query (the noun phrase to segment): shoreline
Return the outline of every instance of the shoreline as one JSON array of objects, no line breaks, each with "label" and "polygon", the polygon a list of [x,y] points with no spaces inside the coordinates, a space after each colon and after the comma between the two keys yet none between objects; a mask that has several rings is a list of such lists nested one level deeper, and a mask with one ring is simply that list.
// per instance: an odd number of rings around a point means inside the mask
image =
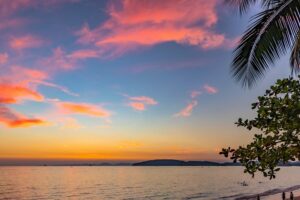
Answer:
[{"label": "shoreline", "polygon": [[290,192],[293,192],[294,196],[294,200],[300,200],[300,185],[296,185],[291,187],[281,189],[277,188],[276,189],[268,190],[264,192],[257,194],[244,196],[235,198],[235,200],[256,200],[258,195],[262,198],[266,200],[279,200],[281,199],[281,195],[284,191],[286,194],[287,200],[289,199]]}]

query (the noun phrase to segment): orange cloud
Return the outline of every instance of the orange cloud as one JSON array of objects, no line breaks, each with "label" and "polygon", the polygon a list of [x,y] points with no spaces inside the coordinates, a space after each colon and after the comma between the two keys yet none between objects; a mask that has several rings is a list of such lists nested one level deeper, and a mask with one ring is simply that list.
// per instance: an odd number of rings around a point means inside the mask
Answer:
[{"label": "orange cloud", "polygon": [[145,110],[145,104],[144,104],[140,102],[130,102],[128,105],[134,109],[134,110],[143,111]]},{"label": "orange cloud", "polygon": [[110,51],[112,55],[121,54],[138,46],[151,46],[159,43],[172,42],[189,45],[198,46],[204,49],[216,48],[222,46],[226,40],[223,34],[216,33],[212,30],[218,19],[216,11],[217,0],[192,0],[188,1],[184,0],[178,0],[168,1],[154,0],[150,1],[146,0],[126,0],[124,1],[113,1],[109,4],[108,9],[109,19],[94,29],[90,29],[87,24],[77,33],[79,36],[78,42],[86,44],[94,44],[103,50]]},{"label": "orange cloud", "polygon": [[189,117],[192,113],[193,109],[197,106],[198,102],[195,100],[191,101],[193,102],[188,103],[186,107],[179,112],[174,115],[176,117]]},{"label": "orange cloud", "polygon": [[207,93],[211,94],[215,94],[218,93],[218,89],[212,86],[205,84],[207,85],[203,85],[205,86],[203,87]]},{"label": "orange cloud", "polygon": [[47,124],[46,122],[40,119],[18,119],[20,120],[16,120],[9,123],[9,126],[12,127],[29,127],[39,125],[43,125]]},{"label": "orange cloud", "polygon": [[8,54],[6,53],[0,53],[0,64],[4,64],[7,63],[8,59]]},{"label": "orange cloud", "polygon": [[12,103],[16,103],[20,101],[20,100],[27,99],[35,101],[43,101],[44,99],[43,95],[39,93],[38,92],[22,86],[6,84],[4,83],[0,83],[1,92],[0,93],[0,103],[7,103],[11,104]]},{"label": "orange cloud", "polygon": [[43,45],[45,42],[41,39],[35,36],[29,35],[25,35],[27,36],[18,37],[14,37],[9,41],[9,45],[12,49],[19,50],[31,48],[37,48]]},{"label": "orange cloud", "polygon": [[[145,96],[138,96],[134,97],[128,97],[129,101],[128,106],[132,107],[135,110],[142,111],[146,110],[146,106],[150,105],[154,105],[158,104],[157,101],[156,101],[152,98]],[[125,96],[127,96],[126,94]]]},{"label": "orange cloud", "polygon": [[96,117],[103,117],[101,118],[109,117],[111,114],[106,110],[99,106],[93,105],[94,104],[80,103],[62,102],[58,102],[57,104],[60,109],[63,113],[72,114],[78,114]]},{"label": "orange cloud", "polygon": [[49,77],[43,72],[38,70],[26,68],[18,66],[11,66],[5,71],[4,75],[0,76],[0,86],[1,90],[0,95],[0,102],[3,103],[10,104],[17,103],[23,100],[42,101],[44,100],[44,96],[37,91],[35,87],[32,87],[28,84],[32,81],[37,80],[35,81],[47,79]]},{"label": "orange cloud", "polygon": [[47,124],[47,122],[41,119],[33,118],[29,118],[25,117],[22,115],[13,111],[10,109],[2,105],[0,105],[0,123],[4,124],[6,126],[11,128],[28,127]]}]

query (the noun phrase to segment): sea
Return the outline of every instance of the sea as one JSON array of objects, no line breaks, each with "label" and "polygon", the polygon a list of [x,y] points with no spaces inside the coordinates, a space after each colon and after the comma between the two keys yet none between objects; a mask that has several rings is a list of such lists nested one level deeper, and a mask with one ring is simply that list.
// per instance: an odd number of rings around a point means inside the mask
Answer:
[{"label": "sea", "polygon": [[168,199],[172,200],[181,199],[250,199],[257,194],[262,193],[261,199],[281,199],[281,192],[285,190],[288,198],[290,190],[295,190],[294,195],[300,195],[300,167],[283,167],[278,173],[276,179],[272,180],[263,177],[259,174],[253,178],[249,175],[243,173],[243,168],[239,166],[215,167],[187,166],[168,167],[158,166],[160,167],[111,166],[12,166],[4,166],[0,168],[0,200],[45,200],[43,199],[72,200],[105,200],[124,199],[128,200],[143,199]]}]

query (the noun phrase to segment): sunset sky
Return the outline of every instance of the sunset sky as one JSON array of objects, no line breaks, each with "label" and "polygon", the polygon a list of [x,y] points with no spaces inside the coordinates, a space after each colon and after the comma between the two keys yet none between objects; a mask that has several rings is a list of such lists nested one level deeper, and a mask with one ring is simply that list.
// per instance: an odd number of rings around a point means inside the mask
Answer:
[{"label": "sunset sky", "polygon": [[272,70],[251,90],[243,88],[230,75],[230,64],[234,47],[247,26],[249,17],[258,11],[258,7],[254,7],[250,13],[241,17],[236,10],[224,5],[221,0],[110,0],[106,1],[78,0],[0,0],[0,160],[15,159],[94,160],[131,161],[164,158],[191,160],[207,160],[220,161],[225,160],[217,154],[221,148],[230,145],[235,146],[246,143],[253,137],[249,132],[234,125],[238,117],[253,117],[250,104],[270,86],[278,78],[286,77],[290,74],[287,57],[278,61]]}]

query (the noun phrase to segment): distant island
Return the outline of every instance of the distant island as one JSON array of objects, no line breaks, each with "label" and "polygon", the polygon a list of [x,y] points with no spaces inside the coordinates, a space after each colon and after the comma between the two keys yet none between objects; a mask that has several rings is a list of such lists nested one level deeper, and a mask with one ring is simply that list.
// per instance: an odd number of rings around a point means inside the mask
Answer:
[{"label": "distant island", "polygon": [[[132,166],[240,166],[240,163],[226,162],[222,163],[209,161],[187,161],[168,159],[158,159],[156,160],[152,160],[135,163],[132,164]],[[282,166],[300,166],[300,162],[295,162],[291,163],[290,161],[290,163],[279,165]]]},{"label": "distant island", "polygon": [[133,162],[132,166],[240,166],[240,164],[239,163],[235,163],[229,162],[222,163],[207,161],[185,161],[169,159],[159,159],[157,160],[151,160],[142,162],[134,163]]},{"label": "distant island", "polygon": [[[0,158],[0,167],[3,166],[59,166],[74,166],[72,167],[81,166],[241,166],[241,164],[239,163],[227,162],[220,163],[222,162],[204,161],[186,161],[171,159],[158,159],[139,162],[121,162],[123,161],[117,162],[103,162],[94,160],[94,161],[54,161],[56,160],[50,161],[43,161],[35,160],[37,161],[31,160],[27,161],[1,160]],[[278,166],[300,166],[300,162],[290,162],[285,164],[281,164]]]}]

